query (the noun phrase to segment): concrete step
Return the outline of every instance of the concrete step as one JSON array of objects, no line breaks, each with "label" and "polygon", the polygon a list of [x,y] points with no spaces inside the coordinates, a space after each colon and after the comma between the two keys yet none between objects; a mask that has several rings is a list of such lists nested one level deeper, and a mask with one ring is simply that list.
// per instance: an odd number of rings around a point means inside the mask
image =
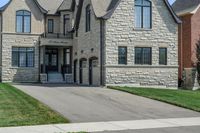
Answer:
[{"label": "concrete step", "polygon": [[51,83],[64,83],[65,82],[63,78],[63,75],[60,73],[48,73],[48,82]]}]

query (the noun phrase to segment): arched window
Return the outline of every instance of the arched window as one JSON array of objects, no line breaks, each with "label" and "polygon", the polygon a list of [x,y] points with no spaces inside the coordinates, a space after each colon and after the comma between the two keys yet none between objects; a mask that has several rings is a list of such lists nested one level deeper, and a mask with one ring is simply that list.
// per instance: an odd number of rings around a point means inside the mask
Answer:
[{"label": "arched window", "polygon": [[86,32],[90,31],[91,29],[91,10],[90,5],[87,5],[86,8]]},{"label": "arched window", "polygon": [[31,13],[29,11],[23,10],[19,10],[21,11],[17,11],[16,14],[16,32],[21,33],[30,33],[31,31]]},{"label": "arched window", "polygon": [[150,0],[135,0],[135,27],[138,28],[150,29],[152,26],[152,11],[151,13],[152,4]]}]

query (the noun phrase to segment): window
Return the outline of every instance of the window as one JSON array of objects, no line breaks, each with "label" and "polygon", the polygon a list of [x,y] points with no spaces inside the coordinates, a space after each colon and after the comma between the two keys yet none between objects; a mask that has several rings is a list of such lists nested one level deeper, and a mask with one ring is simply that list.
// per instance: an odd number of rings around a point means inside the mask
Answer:
[{"label": "window", "polygon": [[86,32],[90,31],[91,29],[91,11],[90,6],[89,4],[86,8]]},{"label": "window", "polygon": [[21,10],[19,11],[17,11],[16,14],[16,32],[23,33],[30,33],[31,31],[31,13],[29,11]]},{"label": "window", "polygon": [[70,28],[70,16],[71,15],[68,14],[64,15],[64,33],[63,31],[64,35],[65,35],[69,34],[67,33],[73,28]]},{"label": "window", "polygon": [[66,48],[64,51],[64,59],[65,69],[65,73],[69,73],[68,74],[72,73],[72,48],[68,47],[70,48]]},{"label": "window", "polygon": [[54,28],[54,20],[52,19],[48,19],[48,33],[53,33],[54,31],[53,32]]},{"label": "window", "polygon": [[152,21],[151,23],[152,19],[151,6],[151,2],[148,0],[135,0],[135,27],[138,28],[150,29],[152,26]]},{"label": "window", "polygon": [[118,64],[127,64],[127,47],[119,47],[118,50]]},{"label": "window", "polygon": [[167,65],[167,48],[159,48],[159,64],[162,65]]},{"label": "window", "polygon": [[34,67],[34,48],[25,48],[13,47],[12,50],[12,66],[17,67]]},{"label": "window", "polygon": [[150,48],[141,48],[137,47],[139,48],[135,48],[135,64],[146,65],[151,65],[152,63],[152,54],[151,56],[152,52],[152,49]]}]

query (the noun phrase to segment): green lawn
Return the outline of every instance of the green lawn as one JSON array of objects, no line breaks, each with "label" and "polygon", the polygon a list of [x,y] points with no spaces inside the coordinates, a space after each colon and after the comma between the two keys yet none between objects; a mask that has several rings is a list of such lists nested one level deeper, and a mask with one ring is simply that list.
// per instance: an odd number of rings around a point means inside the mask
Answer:
[{"label": "green lawn", "polygon": [[153,99],[168,103],[178,106],[182,107],[196,111],[200,112],[200,91],[196,91],[182,90],[174,90],[162,89],[144,88],[125,87],[124,87],[108,87],[108,88],[122,91],[137,95]]},{"label": "green lawn", "polygon": [[47,124],[62,123],[66,123],[69,121],[57,113],[53,111],[48,107],[44,105],[35,99],[26,94],[12,86],[8,84],[1,83],[0,86],[0,127],[11,126],[15,126],[34,125]]}]

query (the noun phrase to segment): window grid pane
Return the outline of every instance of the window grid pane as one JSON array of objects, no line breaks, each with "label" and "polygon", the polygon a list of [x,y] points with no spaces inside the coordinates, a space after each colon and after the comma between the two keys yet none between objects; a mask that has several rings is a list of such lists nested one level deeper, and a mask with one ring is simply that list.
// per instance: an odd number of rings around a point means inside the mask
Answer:
[{"label": "window grid pane", "polygon": [[12,50],[12,66],[17,67],[34,67],[34,48],[21,48],[13,47]]},{"label": "window grid pane", "polygon": [[159,64],[162,65],[167,65],[167,48],[159,48]]},{"label": "window grid pane", "polygon": [[151,65],[152,61],[152,60],[151,56],[152,58],[151,48],[135,48],[135,64],[142,65]]},{"label": "window grid pane", "polygon": [[22,32],[23,30],[22,26],[23,28],[23,17],[21,16],[17,16],[17,23],[16,21],[17,25],[16,23],[17,28],[17,32]]},{"label": "window grid pane", "polygon": [[151,16],[150,18],[151,14],[150,15],[151,10],[150,7],[144,7],[143,10],[143,28],[149,28],[147,29],[151,28]]},{"label": "window grid pane", "polygon": [[151,27],[152,20],[151,19],[152,15],[151,14],[151,2],[148,0],[135,0],[135,27],[137,28],[141,28],[150,29]]},{"label": "window grid pane", "polygon": [[118,52],[118,63],[121,64],[127,64],[127,47],[119,47]]},{"label": "window grid pane", "polygon": [[136,10],[135,15],[135,25],[137,28],[141,28],[142,26],[142,14],[141,16],[142,12],[142,8],[138,6],[136,6],[135,9]]},{"label": "window grid pane", "polygon": [[24,32],[29,33],[30,31],[30,22],[31,24],[30,20],[30,16],[25,16],[24,19]]},{"label": "window grid pane", "polygon": [[16,14],[16,32],[23,33],[30,33],[31,31],[31,13],[27,11],[17,11]]}]

